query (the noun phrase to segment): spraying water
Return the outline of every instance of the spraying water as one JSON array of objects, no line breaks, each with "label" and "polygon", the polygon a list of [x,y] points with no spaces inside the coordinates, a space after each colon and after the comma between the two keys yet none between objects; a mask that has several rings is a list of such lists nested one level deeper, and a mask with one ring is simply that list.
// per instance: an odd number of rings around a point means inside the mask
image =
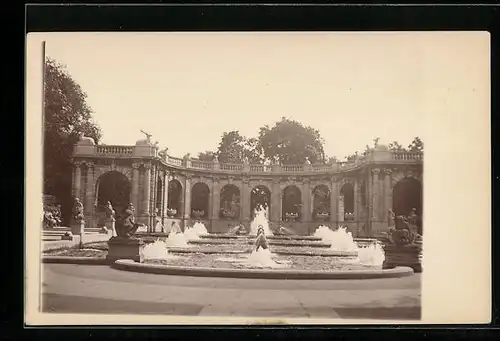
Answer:
[{"label": "spraying water", "polygon": [[177,247],[181,248],[185,247],[189,247],[185,236],[184,233],[180,232],[171,232],[168,237],[166,241],[166,246],[169,247]]},{"label": "spraying water", "polygon": [[167,244],[160,240],[155,241],[155,242],[148,244],[142,249],[142,253],[144,260],[165,260],[171,258],[175,258],[175,256],[169,254],[167,248]]},{"label": "spraying water", "polygon": [[347,227],[339,227],[337,230],[333,231],[328,227],[323,225],[318,227],[314,234],[314,236],[322,238],[322,241],[331,244],[331,249],[337,251],[356,251],[358,255],[357,262],[364,265],[375,266],[381,266],[385,258],[384,252],[379,243],[374,243],[368,246],[369,247],[360,248],[353,238],[352,233],[347,231]]},{"label": "spraying water", "polygon": [[184,232],[184,235],[185,239],[190,240],[196,240],[200,239],[200,236],[204,235],[208,235],[208,232],[204,224],[200,222],[196,222],[192,227],[188,227]]},{"label": "spraying water", "polygon": [[260,207],[255,210],[255,216],[251,223],[250,228],[250,235],[255,236],[257,235],[257,231],[260,225],[262,226],[264,230],[264,234],[267,236],[273,235],[272,231],[270,230],[268,221],[267,216],[267,209],[265,209],[261,207]]},{"label": "spraying water", "polygon": [[351,232],[348,232],[346,227],[340,227],[334,231],[327,226],[321,226],[318,227],[314,234],[315,237],[319,237],[325,242],[331,244],[331,249],[338,251],[357,251],[358,249],[357,243],[354,240]]},{"label": "spraying water", "polygon": [[378,242],[372,244],[367,247],[361,248],[358,249],[358,255],[359,263],[363,265],[374,266],[381,266],[385,259],[385,255],[381,246]]},{"label": "spraying water", "polygon": [[288,267],[291,263],[287,261],[282,261],[278,262],[273,259],[273,255],[269,249],[260,249],[256,251],[255,250],[249,255],[247,261],[246,259],[246,264],[250,267],[273,268],[279,268]]}]

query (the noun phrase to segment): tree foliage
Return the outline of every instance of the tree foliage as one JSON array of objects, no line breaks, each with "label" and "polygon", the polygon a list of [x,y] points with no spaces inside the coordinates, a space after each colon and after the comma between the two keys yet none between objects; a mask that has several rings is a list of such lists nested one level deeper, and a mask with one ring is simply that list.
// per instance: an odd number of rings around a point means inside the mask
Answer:
[{"label": "tree foliage", "polygon": [[[260,128],[258,138],[254,137],[250,138],[243,136],[236,130],[223,133],[217,150],[215,154],[219,162],[228,163],[242,163],[247,159],[249,163],[258,163],[277,160],[280,164],[299,164],[304,163],[307,157],[313,163],[326,163],[326,158],[323,147],[324,141],[317,130],[290,119],[284,117],[272,127],[266,126]],[[198,154],[198,158],[209,161],[213,154],[208,151]]]},{"label": "tree foliage", "polygon": [[259,140],[254,138],[248,138],[243,136],[237,131],[230,131],[223,134],[216,154],[219,162],[228,163],[242,163],[247,158],[250,163],[258,163],[262,161],[262,153]]},{"label": "tree foliage", "polygon": [[71,157],[74,146],[78,140],[78,135],[82,132],[85,136],[92,137],[97,144],[101,137],[100,127],[92,121],[92,110],[86,101],[87,95],[75,81],[64,66],[49,58],[45,61],[45,92],[44,141],[43,151],[44,155],[44,193],[54,195],[61,204],[63,219],[66,223],[71,211],[72,201],[71,195],[72,175]]},{"label": "tree foliage", "polygon": [[281,121],[277,122],[272,128],[265,126],[260,129],[259,136],[259,141],[266,159],[276,159],[282,164],[299,164],[304,163],[307,157],[313,163],[325,163],[325,155],[323,147],[324,141],[318,130],[308,126],[303,125],[297,121],[282,117]]},{"label": "tree foliage", "polygon": [[211,151],[204,151],[206,152],[202,152],[198,153],[198,159],[202,161],[213,161],[216,157],[216,156],[215,152]]},{"label": "tree foliage", "polygon": [[424,145],[422,141],[419,137],[415,137],[414,139],[408,147],[408,151],[411,152],[423,152],[424,146]]}]

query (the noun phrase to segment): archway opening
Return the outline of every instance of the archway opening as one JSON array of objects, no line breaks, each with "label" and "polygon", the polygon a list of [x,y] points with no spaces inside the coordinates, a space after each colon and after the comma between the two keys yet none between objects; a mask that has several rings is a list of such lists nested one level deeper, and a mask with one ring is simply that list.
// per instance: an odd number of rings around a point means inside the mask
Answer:
[{"label": "archway opening", "polygon": [[131,187],[130,182],[126,176],[120,172],[116,171],[111,171],[103,174],[99,177],[96,183],[97,201],[97,211],[99,214],[104,213],[107,202],[110,201],[115,211],[115,218],[119,219],[123,214],[130,202],[130,193]]},{"label": "archway opening", "polygon": [[301,220],[301,210],[302,204],[301,191],[297,186],[291,185],[285,188],[283,192],[282,207],[283,209],[282,214],[282,218],[284,221],[297,220]]},{"label": "archway opening", "polygon": [[323,220],[327,219],[330,215],[331,211],[330,204],[330,192],[329,188],[325,185],[317,185],[313,190],[313,218],[316,220]]},{"label": "archway opening", "polygon": [[224,186],[221,190],[220,201],[220,208],[219,217],[227,219],[238,219],[240,211],[240,191],[238,187],[231,184],[229,184]]},{"label": "archway opening", "polygon": [[158,215],[162,215],[163,213],[163,207],[162,209],[163,203],[163,182],[161,178],[162,177],[158,177],[157,182],[156,200],[155,207],[157,216]]},{"label": "archway opening", "polygon": [[168,186],[168,206],[167,204],[168,209],[167,213],[170,217],[177,218],[181,217],[182,211],[181,212],[182,204],[182,185],[178,180],[174,179],[169,181]]},{"label": "archway opening", "polygon": [[271,192],[266,186],[260,185],[252,189],[251,193],[250,206],[250,218],[253,219],[254,217],[255,211],[257,208],[261,208],[267,210],[267,216],[270,217],[270,213],[271,207],[270,203],[271,201]]},{"label": "archway opening", "polygon": [[354,188],[352,183],[345,183],[341,188],[340,193],[343,198],[344,210],[344,220],[353,220],[354,218]]},{"label": "archway opening", "polygon": [[422,223],[422,185],[420,181],[413,178],[409,177],[403,179],[396,184],[393,189],[393,211],[395,215],[411,216],[414,209],[417,216],[416,223],[417,226],[421,227]]},{"label": "archway opening", "polygon": [[420,181],[413,178],[404,178],[395,185],[393,189],[393,211],[396,215],[400,215],[409,216],[414,208],[419,216],[422,214],[422,188]]},{"label": "archway opening", "polygon": [[208,186],[205,183],[199,182],[193,185],[191,192],[191,217],[196,218],[208,218],[209,214],[209,197],[210,191]]}]

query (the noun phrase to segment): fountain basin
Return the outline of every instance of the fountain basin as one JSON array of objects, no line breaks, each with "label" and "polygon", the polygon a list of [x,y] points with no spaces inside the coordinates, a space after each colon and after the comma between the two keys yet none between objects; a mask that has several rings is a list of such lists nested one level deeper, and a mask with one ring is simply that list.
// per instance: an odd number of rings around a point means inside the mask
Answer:
[{"label": "fountain basin", "polygon": [[[316,241],[309,242],[305,241],[283,240],[275,240],[268,238],[268,245],[281,246],[297,247],[304,246],[318,248],[329,248],[332,244]],[[219,244],[226,244],[229,242],[226,240],[211,239],[207,240],[200,239],[198,240],[190,240],[189,243],[192,244],[212,244],[210,245]],[[254,239],[242,239],[242,244],[250,245],[254,245]]]},{"label": "fountain basin", "polygon": [[361,279],[388,278],[396,278],[414,275],[413,269],[406,267],[398,267],[390,269],[375,269],[344,271],[339,271],[333,270],[325,271],[286,269],[245,269],[223,268],[193,267],[176,266],[170,265],[147,263],[140,263],[130,260],[117,260],[112,265],[113,268],[125,271],[144,273],[150,273],[167,275],[186,276],[219,277],[234,278],[250,278],[273,279]]},{"label": "fountain basin", "polygon": [[[302,256],[310,256],[333,257],[341,257],[346,258],[351,257],[357,257],[358,253],[355,251],[341,251],[319,250],[313,250],[301,249],[291,250],[284,248],[281,249],[277,248],[273,248],[272,253],[279,255]],[[251,247],[243,250],[235,250],[229,249],[223,250],[216,248],[168,248],[169,253],[192,254],[244,254],[249,255],[255,248]]]},{"label": "fountain basin", "polygon": [[[323,240],[319,237],[311,236],[289,235],[270,235],[265,237],[270,240],[294,240],[317,241]],[[217,234],[200,235],[200,237],[204,239],[254,239],[257,237],[253,235],[237,235]]]}]

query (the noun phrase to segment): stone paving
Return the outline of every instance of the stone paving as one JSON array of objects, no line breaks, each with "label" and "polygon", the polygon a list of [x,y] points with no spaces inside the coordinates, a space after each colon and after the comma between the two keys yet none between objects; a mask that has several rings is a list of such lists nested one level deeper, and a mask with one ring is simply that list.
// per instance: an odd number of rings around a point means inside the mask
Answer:
[{"label": "stone paving", "polygon": [[292,280],[213,278],[145,274],[119,271],[106,266],[54,264],[43,264],[43,311],[58,313],[159,314],[168,315],[209,316],[288,317],[419,320],[420,316],[420,274],[401,278],[358,280]]}]

